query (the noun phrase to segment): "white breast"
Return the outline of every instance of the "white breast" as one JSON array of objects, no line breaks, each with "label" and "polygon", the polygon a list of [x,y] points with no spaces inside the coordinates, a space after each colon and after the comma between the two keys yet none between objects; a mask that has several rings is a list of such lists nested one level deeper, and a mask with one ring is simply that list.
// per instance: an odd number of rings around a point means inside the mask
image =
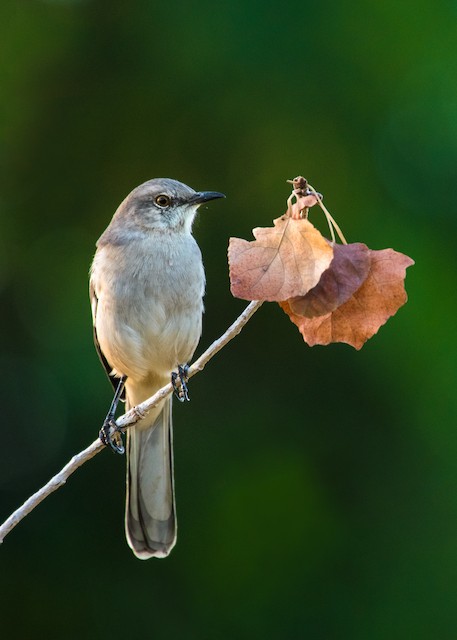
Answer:
[{"label": "white breast", "polygon": [[110,364],[117,373],[138,380],[152,376],[166,379],[177,365],[188,362],[192,356],[201,334],[204,289],[205,281],[200,249],[190,234],[151,234],[133,243],[119,246],[105,245],[97,250],[92,269],[91,281],[98,299],[95,321],[96,330],[101,349]]}]

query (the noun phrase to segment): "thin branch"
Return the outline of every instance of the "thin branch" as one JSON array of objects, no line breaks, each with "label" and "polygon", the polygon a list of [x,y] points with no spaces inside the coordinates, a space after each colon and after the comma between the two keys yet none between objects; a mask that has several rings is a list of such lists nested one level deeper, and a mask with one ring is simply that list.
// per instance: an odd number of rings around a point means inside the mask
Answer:
[{"label": "thin branch", "polygon": [[[5,521],[0,527],[0,544],[12,529],[41,502],[49,495],[65,484],[68,478],[81,466],[105,448],[98,437],[92,444],[72,458],[50,481],[34,494]],[[239,333],[252,316],[262,305],[262,301],[252,301],[237,319],[219,339],[215,340],[211,346],[199,357],[189,369],[188,378],[203,370],[211,358]],[[173,388],[170,382],[145,401],[117,419],[116,424],[118,429],[123,430],[135,424],[154,407],[172,392]]]},{"label": "thin branch", "polygon": [[98,438],[88,447],[75,456],[64,466],[60,472],[53,477],[50,481],[34,494],[3,523],[0,528],[0,543],[2,543],[7,534],[27,515],[50,494],[65,484],[68,477],[73,473],[82,465],[101,451],[104,446]]}]

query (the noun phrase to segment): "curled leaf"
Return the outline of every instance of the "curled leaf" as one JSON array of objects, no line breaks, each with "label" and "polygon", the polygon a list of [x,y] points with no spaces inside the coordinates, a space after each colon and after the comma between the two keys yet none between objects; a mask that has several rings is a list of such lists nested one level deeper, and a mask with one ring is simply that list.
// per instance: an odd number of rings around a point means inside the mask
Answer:
[{"label": "curled leaf", "polygon": [[318,344],[324,345],[334,342],[345,342],[359,350],[370,337],[372,337],[378,330],[407,300],[404,282],[407,267],[415,263],[411,258],[392,249],[386,249],[379,251],[370,251],[370,269],[367,278],[345,303],[325,315],[309,318],[295,313],[289,300],[279,304],[299,329],[305,341],[311,346]]},{"label": "curled leaf", "polygon": [[236,297],[248,300],[282,301],[292,297],[303,296],[317,284],[322,274],[329,266],[333,257],[333,248],[307,219],[294,219],[285,215],[274,221],[274,228],[257,228],[253,230],[255,240],[251,242],[237,238],[231,238],[228,251],[230,270],[231,292]]},{"label": "curled leaf", "polygon": [[287,180],[287,182],[293,185],[293,190],[287,202],[288,206],[287,214],[294,219],[299,219],[303,217],[308,217],[302,213],[318,203],[318,197],[322,200],[322,194],[318,194],[308,185],[308,181],[302,176],[298,176],[292,180]]},{"label": "curled leaf", "polygon": [[325,315],[345,303],[367,278],[371,264],[371,252],[365,244],[359,243],[345,245],[333,245],[334,253],[333,259],[327,270],[323,272],[322,276],[317,285],[304,296],[292,298],[288,300],[291,309],[294,314],[310,318]]}]

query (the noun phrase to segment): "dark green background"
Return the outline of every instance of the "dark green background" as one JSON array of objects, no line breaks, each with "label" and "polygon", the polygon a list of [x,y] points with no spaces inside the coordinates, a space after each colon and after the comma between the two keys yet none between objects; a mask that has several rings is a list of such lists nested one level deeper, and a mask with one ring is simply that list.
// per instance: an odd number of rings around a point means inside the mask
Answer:
[{"label": "dark green background", "polygon": [[94,440],[112,393],[92,344],[86,277],[96,241],[119,203],[135,185],[157,175],[177,178],[196,188],[224,191],[228,198],[203,210],[194,230],[205,259],[208,283],[201,350],[218,337],[245,306],[229,292],[226,251],[229,235],[250,238],[253,226],[265,226],[284,212],[288,178],[303,173],[320,192],[350,241],[364,241],[374,250],[392,246],[417,260],[406,277],[410,301],[359,353],[345,345],[309,348],[276,304],[265,304],[243,331],[191,384],[192,403],[175,407],[176,476],[179,528],[178,544],[169,559],[140,562],[130,553],[123,535],[124,460],[106,451],[87,464],[11,533],[0,548],[0,632],[5,639],[173,638],[454,639],[457,632],[457,519],[455,186],[457,182],[457,7],[456,2],[403,0],[295,2],[232,0],[228,2],[3,0],[0,6],[1,78],[1,217],[0,250],[2,417],[0,462],[1,520],[47,480],[74,454]]}]

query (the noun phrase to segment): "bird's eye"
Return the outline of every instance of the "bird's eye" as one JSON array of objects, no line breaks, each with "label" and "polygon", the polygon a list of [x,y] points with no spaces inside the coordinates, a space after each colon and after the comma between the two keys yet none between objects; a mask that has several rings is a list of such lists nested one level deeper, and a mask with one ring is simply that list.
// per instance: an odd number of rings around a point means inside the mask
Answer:
[{"label": "bird's eye", "polygon": [[159,195],[155,198],[155,202],[159,207],[164,208],[168,207],[170,205],[171,201],[170,197],[166,195],[162,194],[163,195]]}]

